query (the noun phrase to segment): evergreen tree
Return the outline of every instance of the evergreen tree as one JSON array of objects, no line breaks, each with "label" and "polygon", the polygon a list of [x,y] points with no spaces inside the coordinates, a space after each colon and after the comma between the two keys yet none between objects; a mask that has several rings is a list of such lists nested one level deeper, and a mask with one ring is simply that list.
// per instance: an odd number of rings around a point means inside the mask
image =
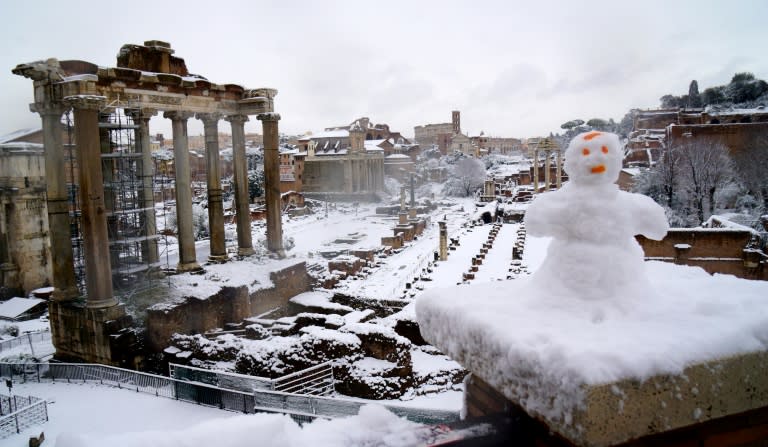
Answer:
[{"label": "evergreen tree", "polygon": [[692,80],[689,86],[688,101],[688,107],[701,107],[701,97],[699,93],[698,84],[696,80]]}]

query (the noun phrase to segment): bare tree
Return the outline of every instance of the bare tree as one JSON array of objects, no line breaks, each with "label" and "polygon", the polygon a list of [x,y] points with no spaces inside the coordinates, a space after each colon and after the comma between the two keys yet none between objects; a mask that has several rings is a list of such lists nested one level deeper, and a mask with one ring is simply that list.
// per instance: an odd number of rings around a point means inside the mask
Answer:
[{"label": "bare tree", "polygon": [[715,211],[715,196],[718,190],[735,181],[736,176],[733,162],[726,147],[720,143],[708,140],[688,142],[676,148],[680,153],[682,184],[688,193],[692,208],[696,211],[698,220],[701,223]]},{"label": "bare tree", "polygon": [[768,213],[768,135],[762,135],[752,139],[744,149],[734,156],[735,165],[748,192],[751,195],[759,201],[761,208],[759,212],[764,213]]},{"label": "bare tree", "polygon": [[482,186],[486,176],[486,170],[483,162],[475,158],[462,158],[455,164],[452,174],[444,186],[445,193],[452,195],[469,196]]}]

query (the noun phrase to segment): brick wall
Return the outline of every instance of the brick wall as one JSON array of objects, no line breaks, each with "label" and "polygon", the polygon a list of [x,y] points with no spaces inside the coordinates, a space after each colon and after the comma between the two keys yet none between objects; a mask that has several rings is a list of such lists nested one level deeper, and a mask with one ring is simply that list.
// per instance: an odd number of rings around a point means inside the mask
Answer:
[{"label": "brick wall", "polygon": [[746,268],[744,262],[744,249],[753,236],[752,232],[744,230],[714,228],[710,229],[678,229],[669,229],[665,238],[660,241],[654,241],[641,236],[636,237],[645,253],[646,259],[677,263],[682,265],[699,266],[709,273],[731,274],[741,278],[752,279],[768,280],[768,269],[763,262],[757,269]]}]

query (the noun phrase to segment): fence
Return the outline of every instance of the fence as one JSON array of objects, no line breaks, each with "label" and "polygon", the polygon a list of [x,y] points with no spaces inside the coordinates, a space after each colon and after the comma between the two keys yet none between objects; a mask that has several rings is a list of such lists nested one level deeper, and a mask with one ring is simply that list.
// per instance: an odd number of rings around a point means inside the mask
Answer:
[{"label": "fence", "polygon": [[[28,363],[22,364],[0,363],[0,376],[24,382],[58,381],[99,383],[167,398],[244,413],[267,412],[288,414],[298,422],[306,422],[316,418],[329,419],[357,414],[361,406],[371,402],[359,400],[334,398],[319,396],[300,395],[278,391],[259,389],[248,392],[226,389],[205,383],[193,382],[144,373],[99,364],[39,363]],[[458,419],[458,412],[383,405],[397,415],[415,422],[431,424],[451,422]]]},{"label": "fence", "polygon": [[48,420],[47,405],[46,401],[31,396],[27,397],[19,396],[0,396],[0,429],[0,439],[19,433],[32,426],[44,423]]},{"label": "fence", "polygon": [[0,342],[0,353],[7,355],[12,351],[21,348],[28,348],[32,355],[37,357],[49,355],[53,355],[53,349],[50,331],[42,331],[38,332],[33,332],[24,334],[15,338]]},{"label": "fence", "polygon": [[246,392],[252,392],[256,390],[274,390],[297,394],[322,395],[331,395],[334,391],[334,383],[332,362],[327,362],[275,379],[271,379],[227,372],[215,371],[183,365],[169,364],[169,376],[176,379],[200,382],[218,387]]}]

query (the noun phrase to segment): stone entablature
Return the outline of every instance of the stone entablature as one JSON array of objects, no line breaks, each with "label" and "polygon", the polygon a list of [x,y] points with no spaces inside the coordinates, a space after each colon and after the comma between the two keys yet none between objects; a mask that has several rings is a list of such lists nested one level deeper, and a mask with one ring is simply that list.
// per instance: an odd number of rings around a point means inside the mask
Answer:
[{"label": "stone entablature", "polygon": [[[158,47],[131,45],[130,54],[143,53],[142,57],[136,56],[131,59],[130,67],[101,67],[85,61],[73,60],[60,61],[53,59],[17,65],[12,71],[16,74],[35,80],[35,102],[58,102],[67,97],[85,95],[103,97],[108,104],[117,104],[124,108],[151,109],[168,111],[179,110],[198,113],[221,113],[227,115],[251,115],[273,111],[277,90],[269,88],[249,89],[233,84],[215,84],[200,76],[183,74],[184,70],[176,68],[167,72],[152,71],[160,68],[151,55],[155,52],[166,53]],[[139,65],[142,59],[146,65]]]}]

